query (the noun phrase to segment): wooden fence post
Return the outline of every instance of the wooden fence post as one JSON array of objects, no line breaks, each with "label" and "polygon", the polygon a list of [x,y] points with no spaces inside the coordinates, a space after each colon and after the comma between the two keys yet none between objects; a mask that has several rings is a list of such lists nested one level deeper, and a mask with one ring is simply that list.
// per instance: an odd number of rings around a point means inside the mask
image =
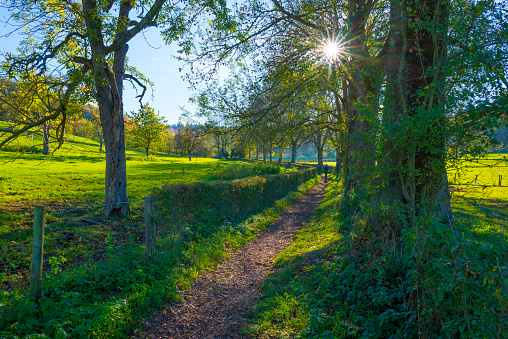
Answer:
[{"label": "wooden fence post", "polygon": [[499,175],[499,187],[503,186],[502,185],[502,175]]},{"label": "wooden fence post", "polygon": [[34,206],[34,219],[33,234],[32,255],[31,267],[30,282],[30,295],[37,300],[42,296],[41,282],[42,282],[43,257],[44,237],[44,206]]},{"label": "wooden fence post", "polygon": [[156,238],[155,235],[155,231],[151,221],[152,207],[153,201],[151,196],[148,196],[144,198],[145,206],[145,225],[146,245],[146,249],[148,253],[153,253],[155,250],[155,242]]}]

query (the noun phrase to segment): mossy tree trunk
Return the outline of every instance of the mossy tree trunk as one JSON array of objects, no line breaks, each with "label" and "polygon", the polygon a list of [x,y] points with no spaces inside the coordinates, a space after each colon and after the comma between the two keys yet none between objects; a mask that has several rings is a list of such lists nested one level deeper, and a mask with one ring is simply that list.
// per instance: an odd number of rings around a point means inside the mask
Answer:
[{"label": "mossy tree trunk", "polygon": [[[382,180],[379,184],[378,198],[389,204],[397,202],[412,206],[414,212],[418,213],[422,209],[435,211],[437,216],[445,217],[451,214],[450,200],[445,162],[445,150],[446,130],[443,103],[444,76],[442,71],[446,58],[446,46],[441,32],[446,32],[448,18],[447,5],[439,0],[420,1],[413,0],[408,2],[392,1],[390,11],[390,24],[396,28],[392,46],[388,56],[386,67],[386,96],[382,130],[383,150],[378,161],[378,167]],[[414,24],[414,18],[426,18],[431,21],[423,28]],[[440,207],[434,210],[436,204]]]}]

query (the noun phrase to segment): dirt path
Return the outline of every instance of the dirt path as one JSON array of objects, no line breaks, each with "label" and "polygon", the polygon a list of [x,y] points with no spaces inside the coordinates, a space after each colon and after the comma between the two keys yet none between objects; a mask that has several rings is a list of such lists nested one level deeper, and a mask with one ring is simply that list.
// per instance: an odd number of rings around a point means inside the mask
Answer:
[{"label": "dirt path", "polygon": [[293,238],[304,223],[310,221],[312,213],[322,200],[326,183],[322,180],[305,194],[300,201],[295,204],[285,212],[270,226],[258,234],[256,238],[250,242],[238,252],[234,253],[214,271],[205,274],[197,279],[190,290],[183,294],[184,302],[179,304],[171,304],[162,308],[136,338],[243,338],[237,331],[248,323],[247,313],[251,311],[256,302],[257,293],[268,272],[272,271],[273,260],[279,252],[291,244]]}]

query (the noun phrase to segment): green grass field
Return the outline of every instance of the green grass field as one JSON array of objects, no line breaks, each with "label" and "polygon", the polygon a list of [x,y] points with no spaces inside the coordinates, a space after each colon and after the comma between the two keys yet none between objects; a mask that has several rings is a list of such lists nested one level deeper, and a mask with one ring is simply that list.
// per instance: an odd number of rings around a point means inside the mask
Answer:
[{"label": "green grass field", "polygon": [[[48,202],[52,204],[58,203],[65,204],[100,202],[104,195],[104,185],[105,155],[99,152],[99,144],[87,138],[72,137],[73,142],[67,142],[54,155],[44,156],[40,154],[27,153],[20,155],[14,152],[0,152],[0,206],[11,209],[17,206]],[[128,193],[130,199],[137,200],[149,194],[153,187],[168,183],[179,183],[203,180],[209,172],[211,166],[220,160],[209,158],[195,158],[190,161],[185,157],[177,157],[160,154],[150,157],[151,161],[146,161],[143,153],[129,149],[126,153],[127,159],[127,171]],[[32,141],[27,138],[22,138],[21,144],[24,149],[32,142],[37,145],[37,140]],[[219,161],[224,164],[234,163],[226,161]]]},{"label": "green grass field", "polygon": [[[65,235],[74,237],[64,245],[61,240],[56,243],[49,241],[46,246],[46,254],[53,257],[64,256],[68,265],[81,261],[100,248],[104,248],[107,236],[114,237],[117,245],[123,243],[130,237],[141,238],[143,233],[143,197],[151,194],[153,188],[168,184],[212,180],[209,178],[235,179],[255,174],[255,170],[284,171],[276,166],[257,165],[254,171],[254,165],[235,161],[227,161],[208,158],[194,158],[190,161],[185,157],[168,156],[164,154],[150,155],[149,159],[141,152],[130,149],[126,151],[127,167],[128,197],[131,203],[131,214],[122,220],[110,220],[101,216],[105,182],[105,155],[99,152],[99,143],[89,139],[73,136],[53,155],[44,156],[40,151],[41,135],[35,135],[32,139],[24,137],[6,147],[7,151],[0,151],[0,280],[5,287],[14,282],[27,277],[29,265],[30,249],[34,205],[45,205],[46,239],[55,239]],[[102,227],[114,228],[122,225],[141,225],[127,231],[120,229],[102,234],[94,234]],[[92,240],[87,238],[81,241],[74,235],[92,233]],[[35,153],[29,150],[35,146]],[[88,246],[83,246],[83,242],[88,242]]]}]

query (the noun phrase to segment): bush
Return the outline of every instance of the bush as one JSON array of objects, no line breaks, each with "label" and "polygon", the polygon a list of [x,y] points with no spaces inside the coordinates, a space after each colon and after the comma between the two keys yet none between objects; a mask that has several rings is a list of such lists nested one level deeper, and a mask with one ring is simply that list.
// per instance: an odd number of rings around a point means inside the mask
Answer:
[{"label": "bush", "polygon": [[[247,215],[255,212],[269,205],[303,182],[316,175],[316,168],[311,168],[300,171],[274,175],[250,177],[242,180],[214,182],[213,183],[199,182],[184,184],[167,185],[154,190],[153,194],[154,200],[154,219],[163,228],[162,232],[178,232],[180,236],[187,237],[191,240],[201,237],[205,237],[216,231],[217,225],[222,224],[225,220],[235,221]],[[188,226],[192,224],[192,229]]]},{"label": "bush", "polygon": [[0,148],[0,151],[8,152],[21,153],[42,153],[42,147],[40,146],[28,145],[24,144],[10,143]]},{"label": "bush", "polygon": [[126,160],[134,161],[151,162],[161,162],[161,160],[154,155],[152,154],[147,157],[145,156],[128,156],[127,155]]}]

